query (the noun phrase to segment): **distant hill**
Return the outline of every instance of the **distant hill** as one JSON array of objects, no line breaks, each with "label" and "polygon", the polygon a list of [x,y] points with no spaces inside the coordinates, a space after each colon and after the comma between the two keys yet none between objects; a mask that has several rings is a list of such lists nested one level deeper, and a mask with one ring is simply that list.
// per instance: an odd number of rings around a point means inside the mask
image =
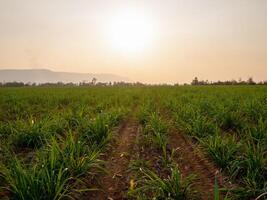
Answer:
[{"label": "distant hill", "polygon": [[61,72],[57,72],[45,69],[3,69],[5,70],[0,70],[0,82],[12,82],[14,81],[27,83],[28,82],[42,83],[51,82],[49,83],[64,82],[64,83],[71,82],[76,83],[86,81],[90,81],[94,78],[96,78],[98,83],[99,82],[112,82],[116,81],[117,82],[119,81],[130,82],[130,79],[116,75],[112,74],[103,74],[83,73],[79,73]]}]

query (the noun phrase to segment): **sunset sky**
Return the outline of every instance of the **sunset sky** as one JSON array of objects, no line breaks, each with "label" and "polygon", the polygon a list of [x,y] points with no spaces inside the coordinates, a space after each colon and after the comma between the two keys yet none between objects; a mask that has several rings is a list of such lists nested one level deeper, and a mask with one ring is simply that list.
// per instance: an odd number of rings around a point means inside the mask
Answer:
[{"label": "sunset sky", "polygon": [[195,75],[202,79],[216,80],[237,79],[241,78],[246,79],[251,76],[256,80],[267,80],[267,0],[146,0],[142,1],[122,0],[0,0],[0,69],[46,68],[56,71],[95,73],[111,73],[127,77],[134,81],[140,81],[150,83],[161,83],[190,82]]}]

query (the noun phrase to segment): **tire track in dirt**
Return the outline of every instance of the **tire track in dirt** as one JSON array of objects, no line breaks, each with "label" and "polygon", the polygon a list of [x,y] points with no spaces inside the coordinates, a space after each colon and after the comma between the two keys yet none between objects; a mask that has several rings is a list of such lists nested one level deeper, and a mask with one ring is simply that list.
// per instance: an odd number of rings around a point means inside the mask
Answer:
[{"label": "tire track in dirt", "polygon": [[180,133],[172,131],[169,141],[170,147],[173,149],[177,149],[174,159],[178,164],[180,170],[183,176],[188,176],[195,173],[197,179],[194,182],[194,186],[199,192],[201,199],[205,200],[209,199],[213,199],[214,190],[214,186],[215,176],[217,176],[219,188],[223,186],[224,182],[223,176],[213,163],[207,159],[198,147],[194,145],[190,138]]},{"label": "tire track in dirt", "polygon": [[101,187],[99,191],[95,192],[94,196],[92,195],[90,199],[98,200],[111,199],[109,200],[125,199],[124,196],[128,189],[130,180],[129,179],[129,172],[127,172],[129,163],[132,155],[136,139],[139,133],[139,125],[136,119],[132,116],[130,116],[127,121],[123,123],[118,132],[116,139],[115,145],[111,148],[109,153],[107,155],[106,164],[106,168],[108,173],[99,178],[99,183],[100,187]]}]

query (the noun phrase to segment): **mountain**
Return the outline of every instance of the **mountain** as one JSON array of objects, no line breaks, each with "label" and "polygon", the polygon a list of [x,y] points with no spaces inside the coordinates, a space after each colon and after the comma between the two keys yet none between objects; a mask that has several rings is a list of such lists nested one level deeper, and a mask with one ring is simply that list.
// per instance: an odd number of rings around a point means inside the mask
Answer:
[{"label": "mountain", "polygon": [[119,81],[130,82],[130,79],[116,75],[112,74],[108,74],[102,73],[104,74],[82,73],[61,72],[57,72],[45,69],[3,69],[5,70],[0,70],[0,82],[12,82],[14,81],[28,83],[26,82],[45,83],[49,82],[51,83],[62,82],[66,83],[67,82],[71,82],[76,83],[86,81],[86,82],[90,81],[94,78],[96,78],[98,83],[99,82],[112,82],[116,81],[117,82]]}]

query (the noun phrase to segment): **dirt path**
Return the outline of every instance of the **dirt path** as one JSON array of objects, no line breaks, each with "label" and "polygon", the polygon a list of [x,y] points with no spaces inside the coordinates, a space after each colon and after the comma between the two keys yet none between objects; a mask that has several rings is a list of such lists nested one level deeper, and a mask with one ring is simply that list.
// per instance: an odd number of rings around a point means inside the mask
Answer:
[{"label": "dirt path", "polygon": [[190,138],[183,134],[172,131],[169,141],[170,147],[177,150],[176,154],[175,159],[179,166],[179,168],[184,177],[192,174],[198,175],[196,181],[194,181],[195,187],[199,192],[201,199],[213,199],[214,188],[215,174],[218,178],[218,185],[221,187],[223,184],[223,177],[219,170],[215,166],[210,160],[203,155],[198,146],[193,143]]},{"label": "dirt path", "polygon": [[110,152],[108,152],[106,162],[106,169],[108,170],[108,174],[105,174],[100,178],[99,183],[101,191],[96,192],[96,194],[89,199],[101,200],[105,200],[109,199],[111,200],[124,199],[125,194],[128,189],[130,180],[127,172],[129,161],[130,161],[136,139],[139,132],[139,126],[137,121],[131,116],[120,128],[116,140],[115,145],[111,147]]}]

